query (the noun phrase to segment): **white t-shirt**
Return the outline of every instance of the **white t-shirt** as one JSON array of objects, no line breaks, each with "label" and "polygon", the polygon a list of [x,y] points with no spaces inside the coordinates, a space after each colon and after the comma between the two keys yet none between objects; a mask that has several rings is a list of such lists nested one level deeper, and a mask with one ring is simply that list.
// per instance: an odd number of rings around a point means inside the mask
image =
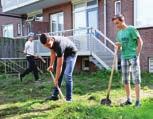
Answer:
[{"label": "white t-shirt", "polygon": [[26,56],[34,55],[34,43],[35,42],[31,41],[28,40],[25,44],[25,45],[24,53],[28,54]]}]

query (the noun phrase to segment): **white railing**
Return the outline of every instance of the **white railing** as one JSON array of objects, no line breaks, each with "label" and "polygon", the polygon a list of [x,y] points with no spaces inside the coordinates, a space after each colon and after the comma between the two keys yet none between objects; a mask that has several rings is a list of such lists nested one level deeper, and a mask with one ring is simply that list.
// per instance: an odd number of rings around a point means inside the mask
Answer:
[{"label": "white railing", "polygon": [[[28,66],[28,64],[26,58],[0,58],[0,65],[1,63],[4,67],[4,73],[7,74],[18,74],[18,75],[24,71]],[[50,58],[44,57],[45,61],[46,59],[46,63],[45,65],[39,60],[36,61],[37,67],[39,71],[40,72],[45,71],[49,65],[50,60],[48,59]]]},{"label": "white railing", "polygon": [[[114,52],[115,44],[107,37],[101,32],[99,30],[90,28],[80,28],[78,29],[73,29],[57,32],[49,32],[50,35],[55,36],[62,36],[69,37],[76,45],[78,49],[78,54],[82,54],[80,53],[87,55],[86,52],[89,55],[93,55],[94,58],[94,55],[98,62],[99,62],[106,68],[111,67],[114,54]],[[48,56],[50,55],[50,51],[46,48],[43,47],[39,40],[35,40],[35,50],[36,54],[38,54],[44,56]],[[36,34],[39,36],[40,36],[40,34]]]}]

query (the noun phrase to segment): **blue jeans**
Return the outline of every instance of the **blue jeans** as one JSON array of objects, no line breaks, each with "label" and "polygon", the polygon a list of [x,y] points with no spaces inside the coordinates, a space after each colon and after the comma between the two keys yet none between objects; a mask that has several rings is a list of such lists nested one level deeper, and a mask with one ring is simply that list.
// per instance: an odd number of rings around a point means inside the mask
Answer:
[{"label": "blue jeans", "polygon": [[[73,84],[73,80],[72,76],[76,61],[77,57],[78,56],[70,56],[68,57],[64,60],[63,65],[62,71],[59,79],[58,82],[59,87],[61,87],[62,79],[63,79],[63,75],[65,76],[66,82],[66,100],[70,101],[71,99],[72,101],[72,96]],[[58,91],[56,87],[54,87],[52,92],[52,96],[53,96],[57,97],[58,93]]]}]

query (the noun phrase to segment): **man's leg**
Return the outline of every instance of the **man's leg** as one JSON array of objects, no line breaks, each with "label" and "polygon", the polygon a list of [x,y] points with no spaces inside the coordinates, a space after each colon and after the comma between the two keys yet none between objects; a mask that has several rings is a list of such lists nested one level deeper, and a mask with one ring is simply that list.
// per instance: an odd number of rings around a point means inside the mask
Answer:
[{"label": "man's leg", "polygon": [[136,101],[135,106],[140,106],[140,89],[141,85],[140,87],[141,80],[140,71],[139,58],[136,57],[130,60],[131,66],[132,76],[133,82],[134,80],[135,87]]},{"label": "man's leg", "polygon": [[72,74],[75,66],[77,56],[72,56],[74,57],[70,56],[68,58],[67,56],[66,62],[66,66],[64,74],[65,74],[66,82],[66,99],[67,101],[71,101],[72,100],[72,96],[73,84]]},{"label": "man's leg", "polygon": [[[58,100],[58,95],[59,93],[57,88],[55,87],[54,87],[51,92],[52,92],[51,95],[52,96],[47,97],[46,101],[47,100]],[[65,68],[66,64],[65,60],[63,63],[62,71],[60,77],[58,81],[58,86],[61,87],[61,85],[63,78]],[[56,69],[55,68],[55,70],[56,70]]]},{"label": "man's leg", "polygon": [[35,62],[35,60],[33,56],[30,61],[32,72],[33,70],[33,74],[36,82],[39,78],[37,66]]},{"label": "man's leg", "polygon": [[[62,82],[63,78],[66,65],[66,62],[64,60],[63,64],[62,71],[58,81],[58,85],[60,89]],[[59,93],[57,88],[55,86],[52,91],[52,96],[53,96],[57,97]]]},{"label": "man's leg", "polygon": [[135,91],[136,97],[136,101],[140,101],[140,86],[141,88],[140,84],[135,84]]},{"label": "man's leg", "polygon": [[128,84],[124,84],[125,92],[126,90],[127,101],[131,102],[131,87],[129,82]]},{"label": "man's leg", "polygon": [[22,78],[26,75],[29,74],[32,70],[31,66],[30,57],[27,57],[28,65],[29,65],[27,69],[20,75],[20,79],[22,82]]},{"label": "man's leg", "polygon": [[127,98],[126,102],[125,102],[121,105],[128,105],[132,104],[131,101],[131,93],[130,78],[130,65],[128,60],[124,59],[121,60],[122,74],[122,79],[124,84],[124,88],[126,93]]}]

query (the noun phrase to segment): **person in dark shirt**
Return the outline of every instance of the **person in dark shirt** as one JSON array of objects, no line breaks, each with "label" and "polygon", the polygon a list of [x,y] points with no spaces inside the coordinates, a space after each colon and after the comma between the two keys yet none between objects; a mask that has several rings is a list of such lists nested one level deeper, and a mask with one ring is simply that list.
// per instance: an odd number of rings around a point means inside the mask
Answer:
[{"label": "person in dark shirt", "polygon": [[72,96],[73,82],[72,75],[76,61],[77,57],[76,53],[77,51],[77,49],[75,45],[69,38],[61,36],[55,36],[53,37],[48,34],[44,34],[46,33],[42,34],[41,34],[40,38],[40,42],[46,47],[50,49],[51,49],[50,62],[50,66],[48,68],[49,71],[53,71],[54,68],[53,67],[55,59],[57,58],[56,71],[55,80],[54,78],[54,83],[55,87],[53,89],[51,96],[50,96],[46,99],[51,100],[58,100],[58,93],[59,93],[56,87],[59,86],[60,88],[62,80],[64,75],[66,79],[66,101],[72,101]]}]

